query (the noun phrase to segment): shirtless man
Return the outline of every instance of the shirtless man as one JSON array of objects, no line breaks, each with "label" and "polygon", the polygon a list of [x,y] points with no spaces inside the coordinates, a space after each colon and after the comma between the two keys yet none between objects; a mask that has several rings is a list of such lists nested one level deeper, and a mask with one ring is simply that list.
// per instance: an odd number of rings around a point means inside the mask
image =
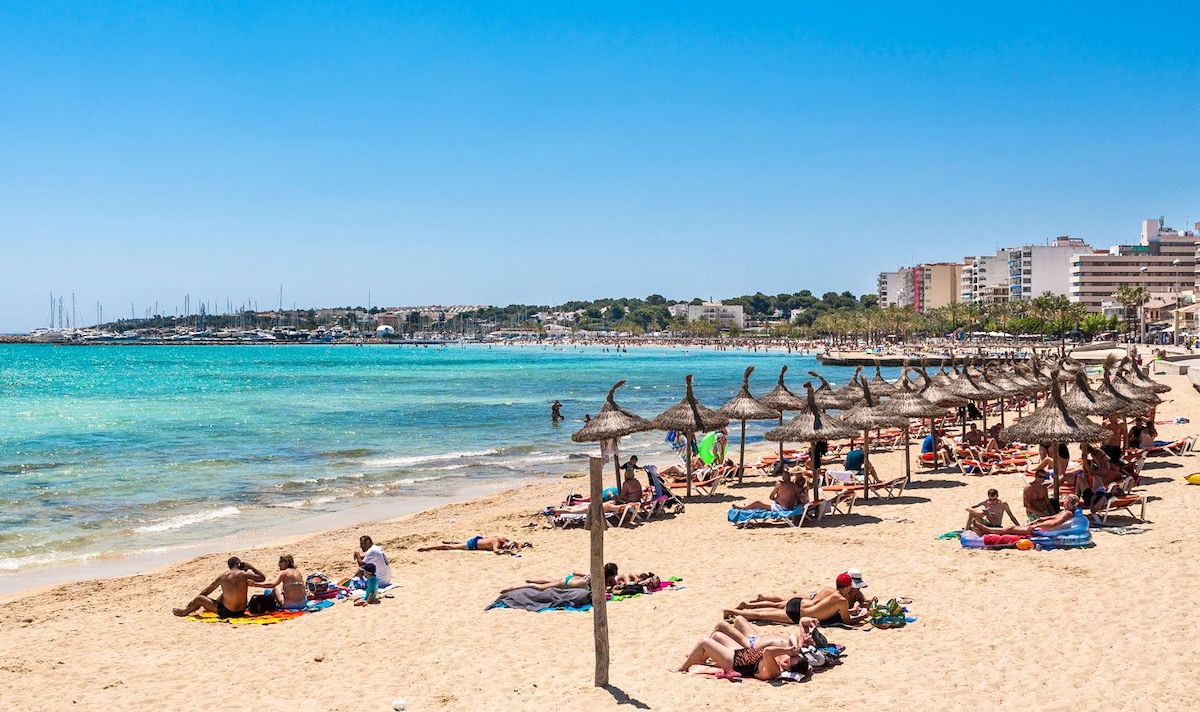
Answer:
[{"label": "shirtless man", "polygon": [[[851,577],[851,587],[849,601],[852,613],[860,609],[866,609],[871,602],[876,602],[878,598],[867,599],[861,590],[869,585],[864,582],[861,572],[857,569],[848,569],[846,573]],[[754,599],[738,604],[738,610],[764,608],[782,608],[786,597],[763,594],[759,594]],[[805,600],[814,601],[826,598],[837,592],[837,587],[826,586],[818,591],[809,594],[803,597]]]},{"label": "shirtless man", "polygon": [[853,580],[847,572],[837,576],[835,590],[825,598],[807,599],[796,597],[780,603],[772,602],[770,606],[745,607],[752,605],[744,602],[738,609],[726,609],[723,613],[724,617],[742,615],[748,620],[798,624],[803,617],[817,618],[823,626],[838,624],[859,625],[867,615],[865,610],[851,610],[850,601],[853,595]]},{"label": "shirtless man", "polygon": [[[217,614],[221,618],[235,618],[244,616],[248,600],[248,589],[250,584],[257,584],[265,580],[265,575],[251,564],[242,561],[237,557],[232,557],[227,560],[228,570],[219,576],[184,608],[173,608],[174,615],[182,617],[187,616],[201,609]],[[217,596],[210,596],[218,587],[222,590]]]},{"label": "shirtless man", "polygon": [[418,548],[417,552],[459,550],[468,551],[490,551],[498,555],[503,554],[516,554],[520,549],[532,547],[530,542],[521,543],[499,535],[487,537],[478,536],[473,537],[464,542],[444,541],[439,545],[434,545]]},{"label": "shirtless man", "polygon": [[983,447],[984,443],[984,437],[983,433],[979,431],[977,424],[971,423],[967,432],[964,437],[964,444],[970,449],[977,450]]},{"label": "shirtless man", "polygon": [[1110,415],[1102,422],[1106,433],[1102,446],[1103,451],[1112,463],[1120,466],[1123,447],[1128,437],[1128,431],[1124,418],[1114,415]]},{"label": "shirtless man", "polygon": [[734,509],[767,510],[781,512],[794,510],[801,504],[807,501],[807,490],[796,485],[792,480],[790,474],[785,469],[781,476],[781,480],[776,484],[769,496],[770,502],[756,501],[740,504],[734,504],[730,507]]},{"label": "shirtless man", "polygon": [[1024,526],[1015,526],[1006,528],[992,527],[985,526],[977,522],[972,529],[980,535],[989,534],[1007,534],[1025,536],[1038,535],[1040,530],[1061,527],[1070,521],[1074,516],[1075,509],[1079,506],[1079,496],[1072,494],[1067,496],[1064,508],[1058,513],[1038,519]]},{"label": "shirtless man", "polygon": [[280,570],[275,581],[252,584],[256,587],[270,589],[280,608],[286,611],[304,611],[307,607],[307,590],[303,573],[296,567],[293,556],[288,554],[280,556],[278,564]]},{"label": "shirtless man", "polygon": [[1050,475],[1043,469],[1039,469],[1032,480],[1025,488],[1023,492],[1023,503],[1029,522],[1051,515],[1053,509],[1047,485]]},{"label": "shirtless man", "polygon": [[986,526],[995,527],[1003,526],[1004,513],[1008,515],[1014,525],[1020,525],[1008,504],[999,498],[998,490],[992,489],[987,490],[987,499],[967,508],[968,518],[964,529],[968,530],[972,528],[973,523],[978,522]]}]

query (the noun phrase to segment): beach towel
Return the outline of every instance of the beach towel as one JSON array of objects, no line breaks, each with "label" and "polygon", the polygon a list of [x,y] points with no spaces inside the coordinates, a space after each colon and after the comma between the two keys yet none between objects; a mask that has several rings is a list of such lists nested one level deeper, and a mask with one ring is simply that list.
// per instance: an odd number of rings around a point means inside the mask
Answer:
[{"label": "beach towel", "polygon": [[727,513],[727,520],[735,525],[753,521],[762,521],[799,518],[804,514],[804,506],[793,510],[776,511],[753,509],[740,509],[730,508]]},{"label": "beach towel", "polygon": [[329,600],[322,600],[318,601],[310,601],[307,608],[303,611],[277,611],[256,615],[248,615],[243,617],[222,619],[215,614],[207,611],[189,616],[188,619],[206,622],[228,623],[234,625],[266,625],[279,623],[299,617],[308,613],[318,612],[333,605],[335,601]]},{"label": "beach towel", "polygon": [[660,592],[669,589],[681,589],[684,587],[677,585],[682,582],[682,578],[678,577],[672,577],[660,581],[658,587],[650,591],[643,593],[637,593],[614,595],[612,594],[608,595],[607,600],[612,601],[620,601]]},{"label": "beach towel", "polygon": [[520,588],[502,594],[493,602],[487,606],[485,610],[496,608],[511,608],[538,612],[550,610],[564,610],[585,611],[591,609],[591,591],[587,589],[570,589],[554,588],[543,590],[531,588]]}]

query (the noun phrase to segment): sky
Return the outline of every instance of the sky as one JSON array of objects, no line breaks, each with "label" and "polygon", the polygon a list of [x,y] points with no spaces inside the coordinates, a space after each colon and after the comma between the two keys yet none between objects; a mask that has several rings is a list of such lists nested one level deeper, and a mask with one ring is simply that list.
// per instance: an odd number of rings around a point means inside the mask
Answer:
[{"label": "sky", "polygon": [[913,262],[947,260],[1067,234],[1104,246],[1136,240],[1141,219],[1163,216],[1177,228],[1199,221],[1200,8],[1194,3],[873,3],[539,2],[417,3],[73,2],[0,2],[0,333],[46,326],[50,294],[75,295],[82,324],[94,320],[97,301],[109,316],[181,309],[184,299],[272,307],[280,295],[288,306],[545,303],[612,296],[723,297],[751,292],[873,291],[877,272]]}]

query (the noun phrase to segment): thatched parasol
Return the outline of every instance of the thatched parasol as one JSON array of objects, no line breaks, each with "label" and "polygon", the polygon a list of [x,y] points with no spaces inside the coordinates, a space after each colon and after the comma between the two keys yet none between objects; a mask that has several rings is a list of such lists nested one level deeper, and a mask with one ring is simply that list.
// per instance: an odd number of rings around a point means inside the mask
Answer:
[{"label": "thatched parasol", "polygon": [[692,383],[693,377],[689,373],[685,378],[685,396],[681,401],[668,408],[650,422],[655,429],[667,431],[673,430],[683,434],[686,440],[685,445],[687,485],[687,496],[691,497],[692,471],[692,443],[697,432],[707,432],[728,426],[727,417],[698,403],[694,396]]},{"label": "thatched parasol", "polygon": [[1149,377],[1148,373],[1138,366],[1136,362],[1127,356],[1122,361],[1123,366],[1127,365],[1131,372],[1127,377],[1127,380],[1134,385],[1152,390],[1157,393],[1165,393],[1170,391],[1171,387],[1156,381]]},{"label": "thatched parasol", "polygon": [[898,385],[888,381],[882,376],[880,367],[877,365],[875,368],[876,373],[870,384],[870,388],[877,397],[884,397],[889,396],[897,390]]},{"label": "thatched parasol", "polygon": [[[655,429],[649,421],[620,407],[615,401],[614,396],[616,390],[627,382],[622,379],[611,387],[604,404],[597,415],[579,430],[572,434],[571,439],[575,442],[602,442],[608,440],[617,440],[621,437],[635,433]],[[620,464],[615,454],[618,450],[614,447],[614,463],[616,467],[618,490],[621,486],[620,477]]]},{"label": "thatched parasol", "polygon": [[824,414],[817,406],[813,389],[811,383],[805,383],[807,405],[805,410],[785,425],[768,431],[765,435],[766,440],[782,442],[810,442],[810,463],[812,472],[814,501],[820,499],[820,480],[818,473],[821,458],[817,451],[817,443],[851,437],[855,434],[855,429],[835,417]]},{"label": "thatched parasol", "polygon": [[739,484],[743,478],[746,429],[746,423],[750,420],[772,420],[781,416],[781,412],[769,407],[754,399],[749,390],[748,380],[755,367],[751,366],[745,369],[741,389],[735,397],[720,408],[718,412],[734,420],[740,421],[740,449],[738,475]]},{"label": "thatched parasol", "polygon": [[870,491],[868,472],[870,448],[869,443],[869,430],[899,426],[907,428],[908,419],[883,408],[880,402],[874,398],[865,379],[860,382],[863,398],[859,404],[841,414],[841,419],[845,424],[860,429],[863,434],[863,446],[864,464],[863,470],[864,480],[864,500],[869,499]]},{"label": "thatched parasol", "polygon": [[1042,406],[1001,433],[1001,440],[1007,443],[1014,442],[1048,444],[1051,448],[1054,460],[1054,497],[1059,498],[1060,478],[1065,469],[1066,463],[1060,465],[1058,447],[1060,443],[1092,442],[1101,440],[1108,434],[1105,429],[1084,416],[1072,412],[1064,403],[1056,372],[1050,395]]},{"label": "thatched parasol", "polygon": [[1076,373],[1074,387],[1063,394],[1063,400],[1067,407],[1073,412],[1085,415],[1109,416],[1114,415],[1125,416],[1144,410],[1139,406],[1134,406],[1132,400],[1124,399],[1110,393],[1098,393],[1091,389],[1085,372],[1080,371]]},{"label": "thatched parasol", "polygon": [[[948,413],[947,409],[930,402],[912,389],[908,376],[909,369],[905,367],[899,386],[883,406],[894,414],[908,418],[930,418],[930,430],[934,440],[935,466],[937,455],[937,438],[932,419]],[[909,430],[906,424],[904,429],[905,443],[905,461],[906,479],[911,481],[910,440]]]},{"label": "thatched parasol", "polygon": [[[807,406],[806,400],[789,390],[784,383],[784,378],[788,369],[788,365],[783,365],[778,376],[776,386],[770,391],[758,399],[759,403],[778,411],[779,425],[783,426],[783,412],[788,411],[803,411]],[[779,462],[784,460],[784,449],[782,441],[779,447]]]},{"label": "thatched parasol", "polygon": [[1133,400],[1144,403],[1148,406],[1156,406],[1164,401],[1152,389],[1139,387],[1131,383],[1121,374],[1117,373],[1111,380],[1113,388],[1119,393]]},{"label": "thatched parasol", "polygon": [[808,371],[808,375],[820,380],[821,386],[814,391],[815,402],[819,408],[826,409],[842,410],[849,406],[860,398],[860,393],[848,399],[840,395],[840,391],[835,392],[831,385],[822,375],[815,371]]}]

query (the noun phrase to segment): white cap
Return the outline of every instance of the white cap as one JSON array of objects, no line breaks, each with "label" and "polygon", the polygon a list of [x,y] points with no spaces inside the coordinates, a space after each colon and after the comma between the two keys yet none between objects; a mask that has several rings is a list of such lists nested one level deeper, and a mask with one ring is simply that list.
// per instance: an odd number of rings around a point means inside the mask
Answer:
[{"label": "white cap", "polygon": [[847,574],[851,577],[853,588],[859,589],[866,588],[867,584],[863,582],[863,577],[861,571],[857,569],[848,569]]}]

